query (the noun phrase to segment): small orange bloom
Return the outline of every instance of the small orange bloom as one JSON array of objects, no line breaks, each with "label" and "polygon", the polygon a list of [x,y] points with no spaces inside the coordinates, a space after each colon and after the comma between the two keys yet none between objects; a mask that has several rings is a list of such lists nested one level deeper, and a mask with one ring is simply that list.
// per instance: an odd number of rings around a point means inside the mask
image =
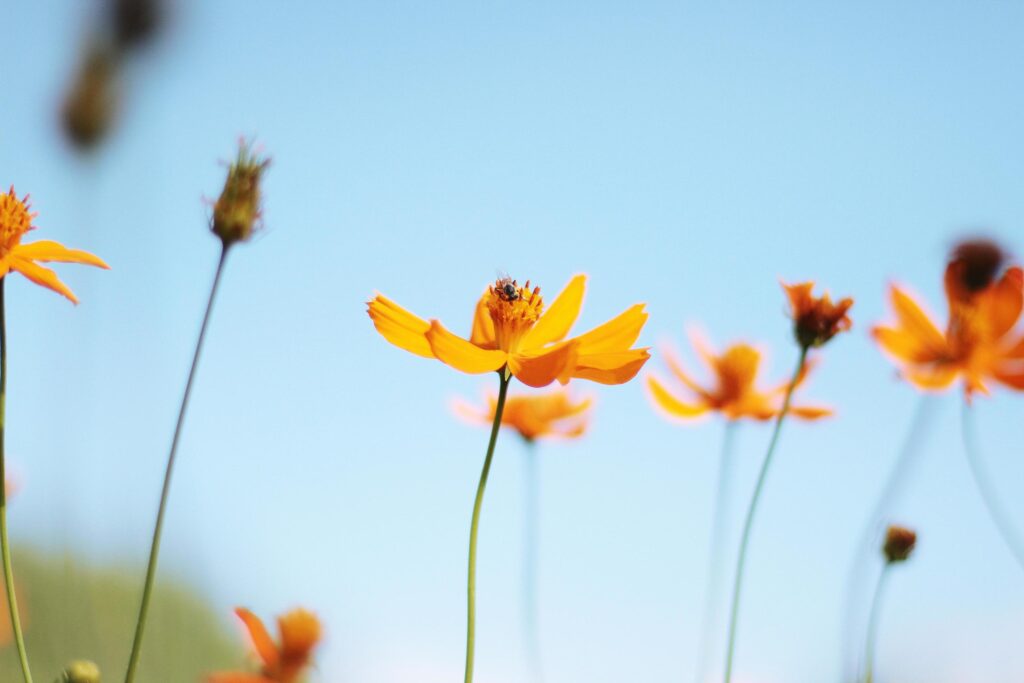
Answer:
[{"label": "small orange bloom", "polygon": [[872,334],[881,347],[902,365],[902,375],[915,386],[925,390],[942,390],[962,375],[967,398],[976,391],[988,394],[986,380],[991,379],[1018,391],[1024,390],[1024,335],[1013,333],[1024,307],[1024,271],[1018,266],[1009,267],[997,278],[1001,264],[990,265],[991,253],[964,249],[975,245],[971,243],[960,247],[946,268],[945,286],[949,309],[949,318],[945,333],[941,332],[922,309],[905,291],[894,285],[889,290],[896,321],[892,326],[880,325],[873,328]]},{"label": "small orange bloom", "polygon": [[65,262],[86,264],[108,269],[108,265],[97,257],[84,251],[68,249],[56,242],[47,240],[21,244],[22,237],[35,227],[31,223],[37,214],[29,212],[28,195],[19,200],[12,186],[7,194],[0,194],[0,278],[13,270],[20,273],[32,281],[63,295],[77,305],[78,300],[67,286],[61,282],[53,271],[38,264],[37,262]]},{"label": "small orange bloom", "polygon": [[260,674],[251,674],[239,672],[214,673],[207,678],[207,683],[296,683],[309,665],[312,651],[321,638],[321,624],[314,614],[302,609],[293,610],[277,618],[280,635],[280,643],[275,643],[258,617],[245,608],[236,608],[236,613],[248,630],[254,649],[262,664]]},{"label": "small orange bloom", "polygon": [[853,304],[852,298],[844,298],[834,304],[827,293],[817,298],[812,295],[814,282],[806,282],[793,285],[782,284],[789,299],[796,338],[800,346],[804,349],[821,346],[838,333],[850,329],[852,322],[846,314]]},{"label": "small orange bloom", "polygon": [[577,274],[546,310],[538,287],[530,290],[529,281],[522,287],[506,277],[485,290],[476,307],[469,340],[449,332],[438,320],[424,321],[380,294],[368,303],[368,312],[378,332],[393,344],[420,356],[437,359],[459,371],[475,374],[504,370],[531,387],[544,387],[557,380],[564,384],[572,378],[586,379],[604,384],[621,384],[633,378],[649,357],[647,348],[631,348],[648,318],[643,304],[636,304],[612,320],[580,336],[565,340],[579,313],[584,293],[586,276]]},{"label": "small orange bloom", "polygon": [[[593,402],[588,398],[574,402],[568,390],[559,389],[542,394],[509,396],[506,400],[502,416],[502,426],[515,430],[525,440],[529,442],[548,437],[573,438],[579,437],[585,432],[588,421],[586,414]],[[481,424],[493,425],[498,398],[491,393],[488,397],[488,408],[482,411],[458,400],[454,406],[457,413]]]},{"label": "small orange bloom", "polygon": [[[647,375],[647,385],[650,397],[655,405],[672,417],[693,418],[710,411],[719,412],[728,420],[748,418],[764,421],[777,416],[789,383],[785,382],[767,391],[759,390],[755,385],[762,355],[754,347],[744,343],[733,344],[719,356],[695,340],[694,345],[714,376],[714,386],[704,387],[691,378],[672,349],[664,347],[663,354],[670,370],[677,380],[687,387],[693,395],[690,400],[683,400],[669,390],[661,379],[654,375]],[[824,407],[796,406],[790,408],[789,414],[811,420],[831,415],[832,411]],[[810,366],[806,364],[797,381],[798,387],[806,379]]]}]

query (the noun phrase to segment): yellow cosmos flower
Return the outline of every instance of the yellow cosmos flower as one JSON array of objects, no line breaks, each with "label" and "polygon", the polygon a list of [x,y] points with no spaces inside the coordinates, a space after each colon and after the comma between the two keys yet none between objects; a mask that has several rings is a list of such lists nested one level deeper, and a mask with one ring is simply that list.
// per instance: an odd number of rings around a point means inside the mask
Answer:
[{"label": "yellow cosmos flower", "polygon": [[504,370],[529,386],[544,387],[557,380],[565,385],[572,377],[612,385],[627,382],[635,376],[649,357],[648,348],[632,348],[648,317],[643,304],[636,304],[612,320],[580,336],[565,340],[579,313],[585,289],[586,275],[576,275],[545,311],[539,288],[530,289],[529,282],[522,286],[507,278],[498,280],[484,292],[476,307],[469,340],[451,333],[437,320],[425,321],[380,294],[368,303],[368,312],[378,332],[394,345],[420,356],[437,359],[459,371],[475,374]]},{"label": "yellow cosmos flower", "polygon": [[[673,376],[692,393],[692,398],[684,399],[669,390],[661,379],[653,374],[646,377],[650,397],[656,406],[672,417],[693,418],[709,412],[720,412],[728,421],[749,418],[764,421],[777,417],[789,382],[784,382],[768,390],[760,390],[755,386],[761,359],[760,351],[748,344],[738,343],[727,348],[721,355],[717,355],[703,343],[694,339],[694,345],[713,375],[714,383],[709,386],[703,386],[691,378],[674,351],[667,347],[663,349],[663,356]],[[809,420],[830,416],[833,412],[826,408],[809,406],[794,406],[789,409],[790,414]],[[795,384],[801,385],[809,373],[810,365],[805,365]]]},{"label": "yellow cosmos flower", "polygon": [[32,221],[37,214],[29,212],[28,196],[19,200],[12,186],[7,194],[0,194],[0,278],[12,271],[19,272],[33,282],[57,292],[77,304],[78,300],[69,288],[50,269],[40,266],[37,262],[59,262],[80,263],[108,269],[108,265],[101,259],[84,251],[68,249],[57,242],[45,240],[26,244],[21,243],[22,237],[33,228]]},{"label": "yellow cosmos flower", "polygon": [[[524,440],[531,442],[541,438],[576,438],[582,436],[588,424],[588,412],[594,402],[589,397],[575,402],[568,390],[559,389],[542,394],[509,396],[506,400],[502,416],[501,425],[517,432]],[[454,406],[456,413],[476,423],[487,425],[493,424],[497,407],[497,397],[489,394],[487,409],[477,408],[458,400]]]}]

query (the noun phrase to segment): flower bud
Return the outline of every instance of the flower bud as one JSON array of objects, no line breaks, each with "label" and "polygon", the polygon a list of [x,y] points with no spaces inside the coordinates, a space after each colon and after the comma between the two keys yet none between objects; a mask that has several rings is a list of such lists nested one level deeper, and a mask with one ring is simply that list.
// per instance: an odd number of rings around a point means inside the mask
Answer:
[{"label": "flower bud", "polygon": [[830,297],[827,293],[819,297],[812,296],[813,281],[792,285],[783,284],[790,303],[790,314],[793,320],[795,337],[802,350],[822,346],[838,333],[849,330],[852,323],[847,314],[853,303],[852,298],[845,298],[833,303]]},{"label": "flower bud", "polygon": [[64,669],[58,683],[100,683],[101,679],[100,674],[100,670],[96,664],[87,660],[78,660],[72,662]]},{"label": "flower bud", "polygon": [[914,549],[916,542],[916,534],[913,530],[897,525],[892,525],[888,528],[883,548],[883,552],[886,558],[887,563],[896,563],[906,561]]},{"label": "flower bud", "polygon": [[73,144],[81,150],[87,150],[96,146],[107,134],[115,117],[119,96],[118,70],[119,66],[117,57],[112,49],[100,43],[94,43],[84,55],[79,71],[67,94],[62,107],[62,121],[65,132]]},{"label": "flower bud", "polygon": [[235,162],[230,165],[224,187],[214,206],[211,229],[222,241],[225,247],[250,238],[261,216],[261,194],[260,183],[262,174],[270,162],[253,153],[249,144],[242,140]]}]

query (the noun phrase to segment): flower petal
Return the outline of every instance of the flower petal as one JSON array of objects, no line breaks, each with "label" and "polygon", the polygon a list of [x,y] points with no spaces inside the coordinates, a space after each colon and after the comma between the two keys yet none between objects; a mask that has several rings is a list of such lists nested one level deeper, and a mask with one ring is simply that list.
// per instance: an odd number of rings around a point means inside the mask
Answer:
[{"label": "flower petal", "polygon": [[544,387],[556,380],[567,375],[567,371],[574,367],[578,344],[574,339],[545,348],[539,351],[515,353],[509,356],[508,362],[509,368],[514,376],[525,384],[532,387]]},{"label": "flower petal", "polygon": [[911,297],[893,284],[890,289],[891,302],[900,325],[906,333],[918,341],[922,348],[935,355],[940,356],[946,353],[947,343],[944,336],[920,307]]},{"label": "flower petal", "polygon": [[57,242],[50,240],[44,240],[26,244],[20,244],[12,249],[11,253],[18,257],[34,261],[78,263],[109,269],[109,265],[93,254],[80,250],[69,249]]},{"label": "flower petal", "polygon": [[48,288],[64,296],[77,305],[78,300],[73,293],[58,277],[53,271],[30,261],[21,258],[9,253],[8,262],[12,270],[15,270],[37,284]]},{"label": "flower petal", "polygon": [[902,328],[893,328],[877,326],[871,329],[871,334],[882,349],[897,359],[913,363],[922,363],[933,362],[943,356],[937,354],[921,343],[920,339]]},{"label": "flower petal", "polygon": [[708,411],[707,405],[696,405],[684,403],[671,394],[655,376],[647,374],[646,381],[649,395],[656,405],[672,416],[684,418],[694,418]]},{"label": "flower petal", "polygon": [[710,398],[710,393],[698,384],[690,376],[688,372],[684,367],[675,349],[666,344],[661,346],[661,353],[666,364],[672,373],[676,378],[706,401]]},{"label": "flower petal", "polygon": [[455,335],[449,331],[437,320],[432,320],[425,335],[427,341],[434,356],[446,364],[456,369],[469,374],[479,374],[498,370],[507,363],[508,355],[505,351],[483,349],[462,338]]},{"label": "flower petal", "polygon": [[944,364],[940,365],[924,366],[905,369],[901,374],[908,381],[919,388],[932,391],[944,389],[951,385],[959,373],[959,369],[953,365]]},{"label": "flower petal", "polygon": [[470,342],[483,348],[497,348],[496,336],[494,324],[486,303],[489,297],[489,291],[485,291],[477,303],[475,309],[470,338]]},{"label": "flower petal", "polygon": [[580,355],[623,351],[628,350],[637,339],[649,315],[644,311],[645,304],[636,304],[615,318],[577,337],[580,344],[579,351]]},{"label": "flower petal", "polygon": [[374,299],[367,304],[367,311],[377,331],[387,340],[398,347],[420,356],[430,358],[435,357],[425,336],[430,324],[401,307],[383,295],[377,294]]},{"label": "flower petal", "polygon": [[642,348],[613,352],[580,354],[577,359],[575,368],[570,375],[575,378],[588,380],[607,385],[615,385],[627,382],[634,378],[650,356],[648,349]]},{"label": "flower petal", "polygon": [[240,672],[220,672],[208,675],[205,679],[206,683],[274,683],[273,680],[260,675]]},{"label": "flower petal", "polygon": [[254,648],[266,667],[272,667],[277,664],[279,657],[278,649],[260,619],[250,611],[244,608],[236,608],[235,613],[242,621],[247,629]]},{"label": "flower petal", "polygon": [[801,406],[792,406],[789,411],[790,415],[806,420],[815,420],[831,416],[835,413],[833,410],[825,407]]},{"label": "flower petal", "polygon": [[1024,391],[1024,369],[1013,371],[1009,371],[1001,369],[995,369],[992,373],[993,378],[1010,388],[1022,391]]},{"label": "flower petal", "polygon": [[1019,319],[1024,308],[1024,271],[1019,267],[1014,267],[1007,270],[998,283],[986,292],[985,304],[994,339],[999,339],[1012,329]]},{"label": "flower petal", "polygon": [[522,343],[525,348],[536,348],[564,339],[579,315],[585,291],[586,275],[580,274],[573,277],[563,290],[554,300],[529,332],[525,336]]}]

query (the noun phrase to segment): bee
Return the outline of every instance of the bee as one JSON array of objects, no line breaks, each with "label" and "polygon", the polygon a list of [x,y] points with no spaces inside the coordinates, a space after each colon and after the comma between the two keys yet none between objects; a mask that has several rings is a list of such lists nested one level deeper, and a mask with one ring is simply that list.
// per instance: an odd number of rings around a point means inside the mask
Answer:
[{"label": "bee", "polygon": [[500,295],[507,301],[516,301],[519,297],[519,290],[516,281],[507,275],[506,274],[502,274],[497,281],[496,285]]}]

